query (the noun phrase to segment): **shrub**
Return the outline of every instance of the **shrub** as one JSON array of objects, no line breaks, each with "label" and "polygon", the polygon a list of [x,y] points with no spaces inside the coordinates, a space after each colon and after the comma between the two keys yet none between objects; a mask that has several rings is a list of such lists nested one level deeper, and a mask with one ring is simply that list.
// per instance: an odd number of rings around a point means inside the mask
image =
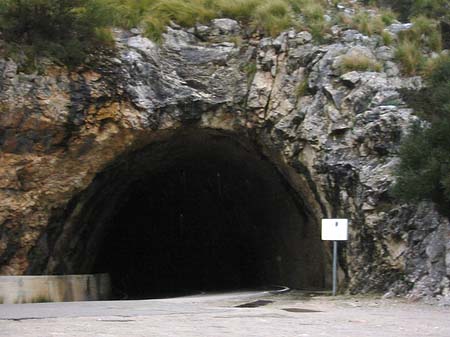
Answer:
[{"label": "shrub", "polygon": [[439,120],[450,118],[450,56],[443,56],[434,60],[429,71],[428,80],[430,87],[426,93],[426,99],[428,107],[423,107],[422,111],[426,108],[432,107],[432,110],[428,111],[427,115],[430,119]]},{"label": "shrub", "polygon": [[[427,77],[432,87],[447,86],[450,81],[450,55],[442,55],[434,59],[432,66],[429,73]],[[450,97],[446,97],[448,98],[444,101],[449,101]]]},{"label": "shrub", "polygon": [[409,136],[405,138],[400,149],[400,154],[401,161],[397,171],[398,178],[393,190],[394,195],[406,200],[420,200],[425,199],[432,200],[443,206],[450,203],[450,117],[438,122],[434,122],[429,126],[421,126],[417,124],[411,128]]},{"label": "shrub", "polygon": [[[376,4],[383,7],[387,7],[392,9],[399,14],[400,20],[404,21],[408,21],[412,17],[422,15],[429,17],[436,18],[450,18],[450,7],[448,4],[448,0],[373,0]],[[368,1],[364,1],[367,3]]]},{"label": "shrub", "polygon": [[450,57],[446,56],[435,61],[428,76],[428,87],[419,95],[414,95],[414,100],[410,104],[425,118],[430,122],[426,125],[418,123],[412,127],[408,136],[403,141],[399,154],[401,160],[396,172],[397,181],[393,189],[394,195],[406,200],[418,200],[427,199],[435,201],[444,212],[450,214],[448,206],[450,201],[450,97],[448,93],[450,89]]},{"label": "shrub", "polygon": [[15,0],[3,0],[0,4],[0,28],[7,43],[7,50],[11,52],[16,49],[15,46],[20,45],[28,46],[22,49],[26,53],[25,57],[28,62],[32,62],[36,56],[45,56],[72,65],[81,63],[89,51],[101,45],[111,45],[112,39],[111,35],[107,33],[107,28],[111,21],[114,8],[108,0],[31,0],[27,1]]},{"label": "shrub", "polygon": [[441,18],[448,15],[450,11],[448,0],[416,0],[412,2],[410,18],[411,16],[424,15],[430,17],[437,18]]}]

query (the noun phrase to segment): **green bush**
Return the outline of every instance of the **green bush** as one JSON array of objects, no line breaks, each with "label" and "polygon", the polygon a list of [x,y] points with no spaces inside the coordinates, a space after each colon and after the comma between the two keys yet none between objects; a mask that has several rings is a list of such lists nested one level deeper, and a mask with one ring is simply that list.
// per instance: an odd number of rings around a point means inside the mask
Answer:
[{"label": "green bush", "polygon": [[406,200],[432,200],[438,203],[444,211],[450,202],[450,119],[446,119],[438,122],[432,122],[430,126],[423,126],[415,125],[410,131],[410,135],[404,141],[401,147],[400,152],[401,163],[398,168],[398,178],[394,190],[394,194],[399,197]]},{"label": "green bush", "polygon": [[[431,69],[428,75],[428,81],[430,85],[425,94],[428,107],[425,106],[420,109],[427,112],[426,116],[432,120],[441,120],[450,119],[450,56],[442,56],[432,61]],[[433,108],[427,111],[431,107]]]},{"label": "green bush", "polygon": [[450,12],[450,8],[448,0],[414,0],[412,3],[410,16],[424,15],[433,18],[441,18],[448,17]]},{"label": "green bush", "polygon": [[382,7],[390,8],[399,14],[399,18],[403,21],[407,21],[411,18],[419,15],[423,15],[432,18],[439,19],[450,19],[450,8],[448,0],[365,0],[364,2],[367,4],[371,3],[372,4],[374,3]]},{"label": "green bush", "polygon": [[409,134],[403,142],[399,153],[401,161],[396,173],[397,181],[393,189],[394,195],[407,200],[420,200],[424,199],[433,200],[440,206],[441,210],[450,214],[450,157],[450,94],[450,57],[446,56],[436,61],[428,78],[429,87],[422,92],[420,96],[414,95],[414,100],[410,102],[421,115],[429,121],[427,125],[417,124],[412,127]]},{"label": "green bush", "polygon": [[114,6],[107,0],[30,0],[26,1],[16,0],[3,0],[0,4],[0,29],[8,45],[7,49],[9,53],[14,53],[18,46],[26,46],[21,50],[26,52],[25,59],[32,62],[36,56],[45,56],[72,65],[81,63],[89,51],[103,44],[110,46],[112,42],[112,37],[107,31],[107,27],[111,23]]}]

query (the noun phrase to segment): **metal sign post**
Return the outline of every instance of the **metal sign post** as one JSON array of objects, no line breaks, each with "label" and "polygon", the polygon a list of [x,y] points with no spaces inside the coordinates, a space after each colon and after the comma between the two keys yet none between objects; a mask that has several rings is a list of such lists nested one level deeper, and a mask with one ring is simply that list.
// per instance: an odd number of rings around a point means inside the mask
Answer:
[{"label": "metal sign post", "polygon": [[335,296],[336,296],[337,286],[337,243],[338,243],[337,241],[333,241],[333,268],[332,275],[333,279],[332,290],[332,295]]},{"label": "metal sign post", "polygon": [[332,276],[333,280],[332,293],[335,297],[337,290],[337,253],[338,241],[344,241],[348,239],[348,219],[322,219],[322,240],[333,241],[333,249]]}]

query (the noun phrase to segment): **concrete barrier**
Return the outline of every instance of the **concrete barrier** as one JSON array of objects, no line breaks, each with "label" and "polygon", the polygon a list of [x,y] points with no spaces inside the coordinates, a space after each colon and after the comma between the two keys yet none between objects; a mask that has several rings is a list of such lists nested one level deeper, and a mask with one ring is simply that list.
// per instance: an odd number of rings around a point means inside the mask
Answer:
[{"label": "concrete barrier", "polygon": [[30,303],[43,302],[87,301],[94,300],[104,300],[110,298],[110,278],[108,274],[87,274],[85,275],[50,275],[28,276],[0,276],[0,304]]}]

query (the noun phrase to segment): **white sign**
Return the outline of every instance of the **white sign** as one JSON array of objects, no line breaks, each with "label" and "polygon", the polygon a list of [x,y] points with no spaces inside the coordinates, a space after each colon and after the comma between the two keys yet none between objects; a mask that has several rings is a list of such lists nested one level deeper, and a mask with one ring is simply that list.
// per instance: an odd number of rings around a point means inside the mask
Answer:
[{"label": "white sign", "polygon": [[322,219],[322,240],[339,241],[344,241],[348,239],[348,219]]}]

